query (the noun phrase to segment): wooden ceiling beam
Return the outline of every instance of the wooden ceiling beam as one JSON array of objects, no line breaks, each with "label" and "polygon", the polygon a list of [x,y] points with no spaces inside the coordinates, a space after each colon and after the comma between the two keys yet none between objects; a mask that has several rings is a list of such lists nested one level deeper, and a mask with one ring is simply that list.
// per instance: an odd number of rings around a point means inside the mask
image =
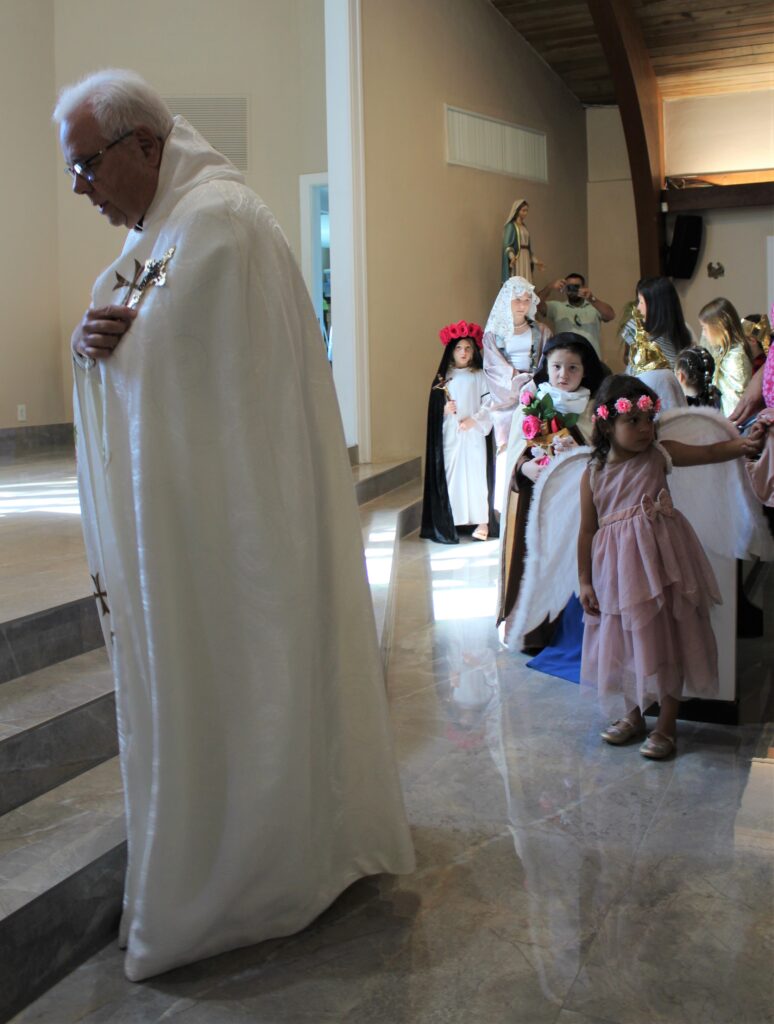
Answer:
[{"label": "wooden ceiling beam", "polygon": [[[687,22],[705,12],[724,12],[742,9],[751,11],[755,10],[770,11],[770,0],[751,0],[747,3],[743,3],[738,0],[729,3],[728,0],[692,0],[689,7],[684,0],[634,0],[634,6],[636,15],[641,24],[654,23],[666,16],[679,15]],[[717,13],[714,20],[718,20]]]},{"label": "wooden ceiling beam", "polygon": [[[622,0],[638,22],[663,99],[755,90],[769,87],[774,79],[774,3],[766,0]],[[490,0],[494,8],[548,63],[583,104],[617,103],[617,97],[588,3],[581,0]],[[609,6],[614,8],[618,0],[610,0]]]},{"label": "wooden ceiling beam", "polygon": [[716,73],[690,73],[682,76],[669,77],[659,76],[659,83],[663,98],[671,100],[694,96],[709,96],[721,93],[751,92],[770,89],[771,76],[767,73],[764,79],[747,78],[742,80],[737,76],[720,79]]},{"label": "wooden ceiling beam", "polygon": [[709,20],[705,23],[691,24],[682,23],[671,25],[660,24],[652,29],[644,29],[646,41],[649,47],[672,41],[677,42],[686,39],[701,39],[710,42],[716,39],[721,39],[728,35],[738,36],[758,33],[763,38],[774,30],[774,16],[758,19],[746,16],[738,18],[727,19],[721,27]]},{"label": "wooden ceiling beam", "polygon": [[[720,60],[724,67],[728,65],[730,59],[737,60],[742,68],[748,62],[761,58],[760,63],[771,59],[774,54],[774,42],[764,42],[764,43],[735,46],[730,45],[725,48],[707,48],[700,46],[696,46],[689,50],[685,45],[671,48],[668,52],[651,50],[651,55],[654,65],[660,60],[669,61],[677,67],[682,63],[688,64],[699,59],[709,63]],[[717,54],[718,58],[713,58],[713,54]]]},{"label": "wooden ceiling beam", "polygon": [[610,68],[623,124],[631,172],[635,203],[641,276],[657,276],[661,274],[664,239],[660,201],[664,181],[663,166],[663,133],[659,85],[648,54],[640,25],[630,0],[588,0],[588,6]]},{"label": "wooden ceiling beam", "polygon": [[698,211],[712,209],[725,209],[756,206],[768,206],[774,204],[774,181],[747,184],[713,185],[707,187],[663,190],[663,199],[671,212]]}]

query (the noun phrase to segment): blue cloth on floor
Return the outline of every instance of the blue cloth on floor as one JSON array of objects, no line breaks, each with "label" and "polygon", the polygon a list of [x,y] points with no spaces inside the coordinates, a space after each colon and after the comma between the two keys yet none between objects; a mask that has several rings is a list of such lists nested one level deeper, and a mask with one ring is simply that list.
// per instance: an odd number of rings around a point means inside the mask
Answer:
[{"label": "blue cloth on floor", "polygon": [[579,599],[574,594],[563,611],[550,645],[544,648],[538,655],[527,662],[527,666],[546,674],[555,676],[578,684],[580,680],[581,657],[583,634],[583,611]]}]

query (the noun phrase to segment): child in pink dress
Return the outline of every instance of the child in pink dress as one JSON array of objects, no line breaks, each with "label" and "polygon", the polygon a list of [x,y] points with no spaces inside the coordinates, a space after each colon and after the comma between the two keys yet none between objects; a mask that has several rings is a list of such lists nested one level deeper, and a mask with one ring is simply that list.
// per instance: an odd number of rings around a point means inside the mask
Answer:
[{"label": "child in pink dress", "polygon": [[604,381],[596,397],[591,460],[581,479],[581,523],[578,542],[579,596],[585,615],[580,682],[595,685],[603,700],[618,694],[624,697],[626,714],[600,734],[605,741],[618,746],[646,733],[643,711],[655,701],[661,706],[657,724],[639,751],[650,759],[664,759],[674,752],[677,713],[684,686],[701,696],[712,696],[717,690],[717,649],[709,618],[710,606],[721,601],[715,577],[698,539],[687,519],[673,507],[666,478],[672,467],[724,462],[760,450],[760,442],[743,438],[700,446],[671,441],[657,443],[654,419],[660,407],[657,395],[636,377],[617,374]]}]

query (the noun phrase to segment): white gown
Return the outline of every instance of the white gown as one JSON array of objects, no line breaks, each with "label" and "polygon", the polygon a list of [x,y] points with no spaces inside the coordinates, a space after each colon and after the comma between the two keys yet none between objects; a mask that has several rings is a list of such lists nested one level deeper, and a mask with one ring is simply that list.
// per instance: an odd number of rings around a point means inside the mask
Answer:
[{"label": "white gown", "polygon": [[532,368],[532,358],[533,338],[531,329],[519,334],[511,334],[504,339],[504,354],[513,368],[519,372],[530,372]]},{"label": "white gown", "polygon": [[129,855],[121,931],[127,977],[136,981],[216,953],[300,930],[356,878],[376,873],[412,871],[414,862],[392,750],[387,706],[352,481],[331,374],[311,304],[284,236],[267,207],[243,184],[241,175],[178,117],[164,148],[157,193],[140,230],[130,230],[121,257],[96,280],[92,305],[126,301],[117,275],[132,281],[137,266],[174,248],[163,285],[149,288],[130,329],[108,361],[75,366],[75,412],[79,482],[90,571],[104,596],[98,604],[115,674],[121,762],[126,798]]},{"label": "white gown", "polygon": [[[457,405],[457,415],[445,415],[443,425],[444,464],[449,498],[455,525],[486,524],[489,518],[488,493],[486,470],[486,435],[492,430],[492,420],[488,405],[488,384],[483,370],[451,369],[446,378],[448,391]],[[476,427],[467,431],[459,431],[459,422],[468,417],[475,419]]]}]

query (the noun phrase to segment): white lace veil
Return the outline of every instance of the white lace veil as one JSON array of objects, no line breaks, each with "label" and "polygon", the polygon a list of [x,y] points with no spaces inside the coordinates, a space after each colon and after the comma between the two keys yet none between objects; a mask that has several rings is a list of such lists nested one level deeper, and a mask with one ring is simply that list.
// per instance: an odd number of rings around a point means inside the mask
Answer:
[{"label": "white lace veil", "polygon": [[513,319],[511,307],[511,300],[515,297],[527,293],[530,297],[530,306],[526,313],[527,319],[534,320],[539,300],[533,284],[522,277],[516,276],[508,279],[503,285],[493,305],[485,326],[485,334],[490,333],[501,340],[513,334]]}]

